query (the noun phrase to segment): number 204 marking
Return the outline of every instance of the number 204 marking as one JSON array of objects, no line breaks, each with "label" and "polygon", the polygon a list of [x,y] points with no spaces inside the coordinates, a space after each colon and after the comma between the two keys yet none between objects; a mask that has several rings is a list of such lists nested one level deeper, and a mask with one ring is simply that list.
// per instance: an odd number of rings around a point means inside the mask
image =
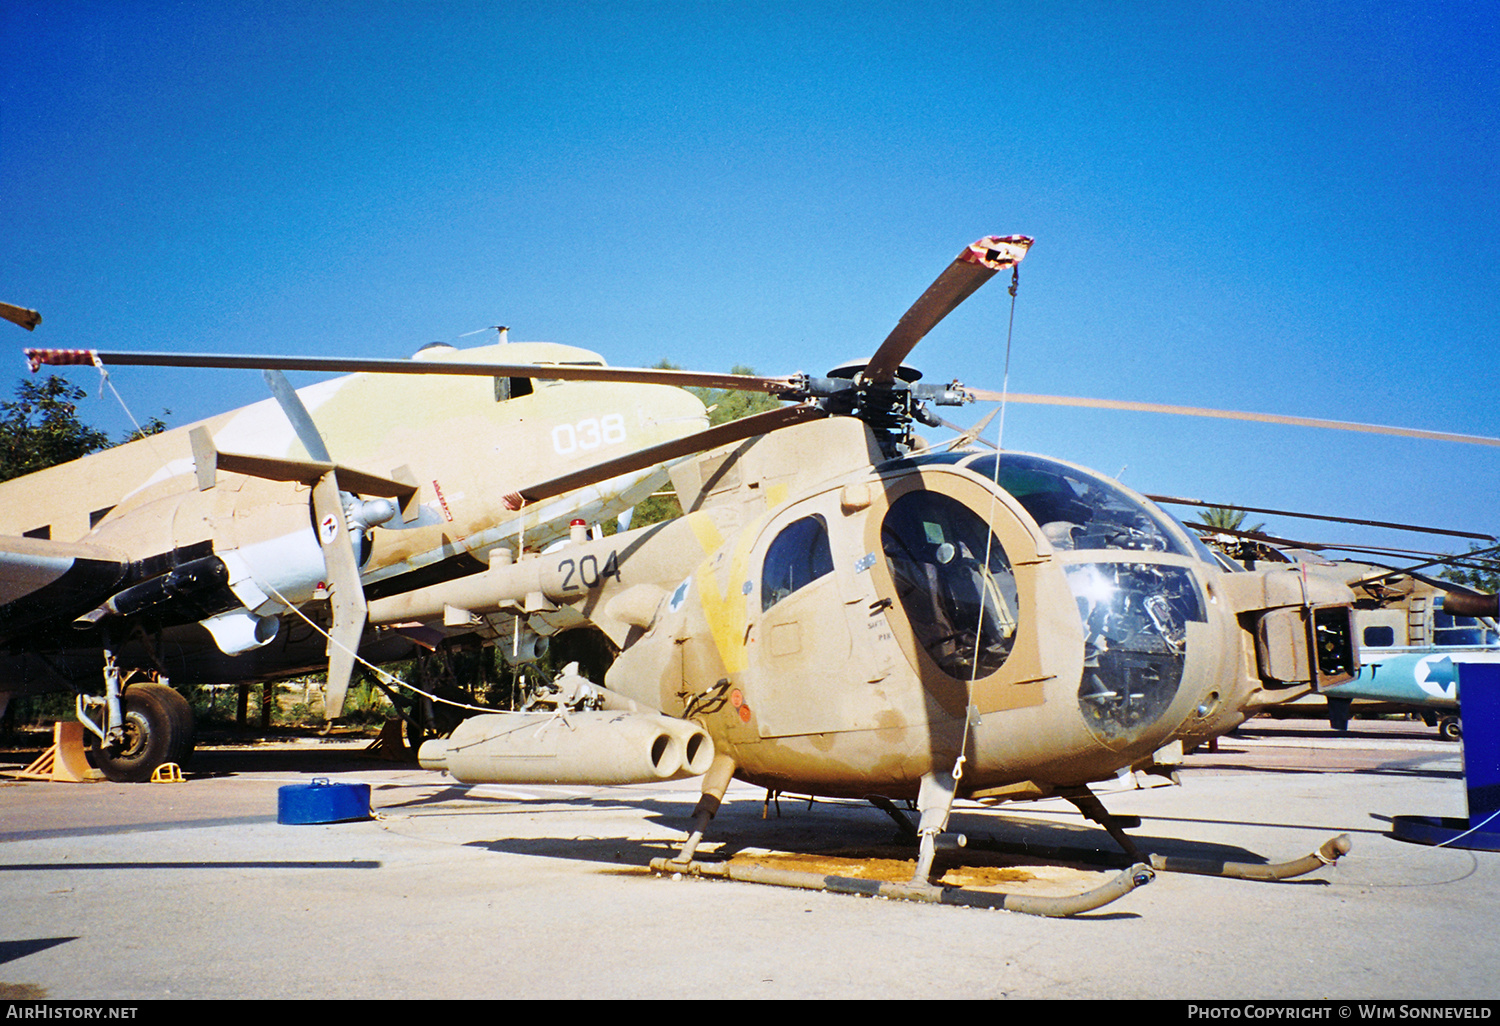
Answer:
[{"label": "number 204 marking", "polygon": [[587,418],[575,424],[560,424],[551,431],[555,451],[560,455],[568,455],[577,451],[594,449],[604,445],[622,443],[627,439],[623,414],[612,414],[599,418]]},{"label": "number 204 marking", "polygon": [[617,552],[612,550],[601,567],[597,556],[590,554],[582,557],[576,561],[570,558],[559,562],[557,570],[565,575],[560,587],[562,591],[576,590],[581,586],[588,589],[596,588],[604,579],[612,577],[618,582],[621,578],[619,568]]}]

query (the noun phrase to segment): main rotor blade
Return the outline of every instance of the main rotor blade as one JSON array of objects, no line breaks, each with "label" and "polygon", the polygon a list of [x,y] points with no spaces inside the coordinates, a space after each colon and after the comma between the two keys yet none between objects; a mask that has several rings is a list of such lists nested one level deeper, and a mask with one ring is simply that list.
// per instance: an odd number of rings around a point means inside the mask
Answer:
[{"label": "main rotor blade", "polygon": [[30,331],[41,323],[42,318],[38,311],[6,303],[0,302],[0,316]]},{"label": "main rotor blade", "polygon": [[[1448,555],[1381,574],[1371,576],[1348,582],[1351,587],[1375,583],[1394,577],[1410,574],[1430,566],[1447,564],[1455,560],[1484,556],[1500,551],[1500,545],[1486,549],[1482,549],[1460,554]],[[1441,584],[1444,588],[1479,594],[1466,586],[1451,582],[1433,580],[1429,583]]]},{"label": "main rotor blade", "polygon": [[541,378],[574,381],[592,381],[664,385],[761,392],[775,396],[796,391],[794,379],[649,368],[629,368],[571,364],[504,364],[435,360],[338,358],[256,355],[80,350],[28,349],[24,351],[34,371],[44,365],[93,365],[95,358],[106,365],[302,371],[333,373],[369,373]]},{"label": "main rotor blade", "polygon": [[[1250,532],[1197,523],[1186,523],[1187,527],[1196,529],[1203,535],[1229,536],[1255,542],[1266,543],[1285,557],[1288,551],[1276,547],[1284,546],[1291,550],[1349,552],[1380,557],[1410,558],[1414,556],[1429,557],[1425,561],[1400,569],[1382,568],[1385,572],[1349,581],[1351,587],[1377,583],[1390,578],[1411,574],[1431,566],[1471,565],[1471,557],[1498,551],[1494,548],[1458,554],[1432,553],[1410,550],[1289,540],[1256,532]],[[1475,592],[1466,586],[1444,580],[1423,577],[1430,583],[1448,589],[1448,594],[1475,595],[1481,598],[1493,600],[1494,596]],[[1486,606],[1475,612],[1444,608],[1444,612],[1451,612],[1457,615],[1492,615]],[[1477,560],[1483,564],[1492,564],[1494,560]]]},{"label": "main rotor blade", "polygon": [[516,494],[527,503],[536,502],[619,476],[768,433],[781,428],[829,416],[825,411],[811,405],[797,405],[768,411],[725,423],[696,434],[648,448],[575,472],[522,488]]},{"label": "main rotor blade", "polygon": [[[1144,496],[1154,502],[1210,508],[1228,509],[1233,511],[1307,519],[1451,536],[1480,540],[1496,541],[1495,537],[1487,534],[1441,529],[1398,523],[1314,514],[1275,509],[1250,507],[1168,496],[1148,494]],[[1207,526],[1213,529],[1212,525],[1189,523],[1190,527]]]},{"label": "main rotor blade", "polygon": [[1323,419],[1116,400],[1110,400],[964,389],[978,402],[1004,402],[1133,411],[1247,421],[1379,434],[1500,447],[1500,438]]},{"label": "main rotor blade", "polygon": [[998,271],[1018,265],[1034,241],[1024,235],[981,238],[961,252],[907,311],[868,363],[864,373],[866,380],[876,384],[889,384],[895,380],[896,373],[903,360],[928,332]]}]

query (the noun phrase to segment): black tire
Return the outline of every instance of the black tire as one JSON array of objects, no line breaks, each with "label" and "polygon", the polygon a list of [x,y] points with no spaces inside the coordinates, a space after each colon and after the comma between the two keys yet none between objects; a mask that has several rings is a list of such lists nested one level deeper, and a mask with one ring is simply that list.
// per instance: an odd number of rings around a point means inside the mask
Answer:
[{"label": "black tire", "polygon": [[185,769],[190,761],[194,750],[195,719],[191,705],[184,696],[173,688],[160,684],[140,684],[135,687],[148,687],[159,691],[162,698],[172,710],[174,726],[174,745],[166,761],[175,763]]},{"label": "black tire", "polygon": [[[423,698],[415,695],[411,718],[404,718],[405,736],[411,753],[414,759],[422,743],[435,738],[448,736],[466,717],[473,714],[457,706],[443,702],[435,702],[433,715],[435,730],[429,730],[412,722],[424,717]],[[458,689],[447,685],[435,687],[434,692],[438,697],[448,699],[452,702],[468,703],[471,698]]]},{"label": "black tire", "polygon": [[139,782],[149,780],[155,769],[167,762],[173,762],[192,748],[191,709],[180,695],[168,686],[146,682],[128,687],[121,698],[125,738],[120,746],[104,746],[97,753],[98,767],[109,780],[117,782]]},{"label": "black tire", "polygon": [[1440,737],[1445,740],[1452,741],[1458,741],[1462,738],[1461,721],[1455,717],[1445,717],[1440,720],[1438,725]]}]

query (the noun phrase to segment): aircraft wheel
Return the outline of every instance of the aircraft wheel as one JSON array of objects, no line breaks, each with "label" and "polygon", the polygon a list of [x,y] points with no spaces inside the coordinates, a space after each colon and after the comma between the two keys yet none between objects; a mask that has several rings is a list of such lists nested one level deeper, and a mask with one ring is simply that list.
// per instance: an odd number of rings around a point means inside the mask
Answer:
[{"label": "aircraft wheel", "polygon": [[148,780],[155,769],[164,763],[176,761],[192,748],[191,711],[183,697],[166,685],[147,683],[128,687],[121,699],[125,740],[118,746],[105,746],[97,752],[97,765],[109,780],[119,782],[139,782]]},{"label": "aircraft wheel", "polygon": [[190,704],[186,698],[169,685],[153,684],[137,684],[135,687],[147,687],[159,692],[163,700],[171,710],[174,724],[173,737],[174,745],[166,761],[175,763],[184,769],[190,761],[194,748],[195,718]]},{"label": "aircraft wheel", "polygon": [[[408,745],[414,756],[425,741],[449,735],[469,714],[457,706],[438,701],[433,707],[434,730],[429,730],[414,723],[412,719],[406,719],[404,725]],[[438,697],[457,702],[469,702],[469,697],[456,688],[449,686],[440,686],[434,689]],[[423,711],[422,700],[418,698],[414,716],[421,716]]]},{"label": "aircraft wheel", "polygon": [[1444,740],[1453,741],[1458,741],[1462,738],[1461,723],[1457,717],[1444,717],[1439,722],[1439,734]]}]

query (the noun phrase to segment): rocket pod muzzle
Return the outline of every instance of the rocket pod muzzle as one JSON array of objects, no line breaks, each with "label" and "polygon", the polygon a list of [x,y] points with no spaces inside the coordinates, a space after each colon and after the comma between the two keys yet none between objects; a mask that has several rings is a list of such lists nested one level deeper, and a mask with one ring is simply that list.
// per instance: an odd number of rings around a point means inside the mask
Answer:
[{"label": "rocket pod muzzle", "polygon": [[712,738],[697,724],[657,714],[601,711],[563,713],[515,713],[478,715],[463,722],[449,737],[424,743],[418,753],[422,768],[445,771],[461,783],[622,785],[681,779],[704,774],[714,758]]}]

